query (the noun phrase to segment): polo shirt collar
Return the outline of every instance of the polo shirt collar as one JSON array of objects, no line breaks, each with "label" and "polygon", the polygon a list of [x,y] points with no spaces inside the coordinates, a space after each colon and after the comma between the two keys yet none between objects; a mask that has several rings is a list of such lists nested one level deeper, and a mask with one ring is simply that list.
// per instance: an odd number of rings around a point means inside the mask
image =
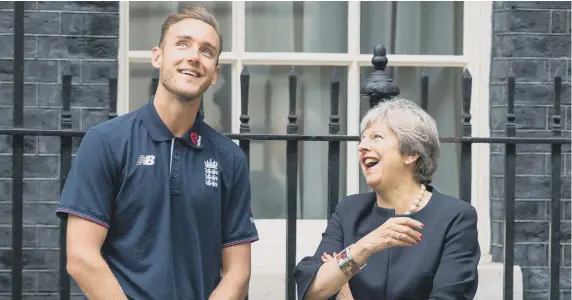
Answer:
[{"label": "polo shirt collar", "polygon": [[[141,108],[142,120],[149,134],[154,141],[167,141],[176,137],[172,133],[160,118],[153,103],[153,96],[148,103]],[[183,143],[190,147],[197,149],[202,149],[204,146],[204,141],[201,134],[201,129],[204,117],[201,110],[199,110],[192,128],[182,137],[177,137],[177,139],[183,141]]]}]

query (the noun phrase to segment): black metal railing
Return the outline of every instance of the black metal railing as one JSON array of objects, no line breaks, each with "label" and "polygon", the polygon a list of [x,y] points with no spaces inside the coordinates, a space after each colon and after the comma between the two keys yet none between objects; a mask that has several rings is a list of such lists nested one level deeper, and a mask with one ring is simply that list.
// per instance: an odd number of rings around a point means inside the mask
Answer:
[{"label": "black metal railing", "polygon": [[[571,144],[570,139],[561,137],[560,113],[561,75],[554,76],[554,107],[552,121],[553,137],[543,138],[516,137],[516,129],[514,112],[515,94],[515,78],[511,72],[508,76],[508,109],[506,129],[506,137],[473,137],[471,131],[471,116],[470,111],[472,80],[470,72],[466,69],[460,79],[462,87],[462,137],[440,137],[441,143],[461,144],[460,198],[471,203],[471,191],[472,143],[505,144],[505,211],[506,215],[504,241],[504,299],[508,300],[513,298],[513,275],[515,232],[515,208],[516,144],[540,144],[551,145],[552,171],[551,182],[550,247],[549,253],[550,299],[554,300],[559,298],[560,264],[560,203],[561,175],[560,168],[562,159],[561,148],[563,144]],[[339,81],[334,71],[330,89],[331,112],[328,135],[306,135],[298,134],[296,107],[297,75],[293,66],[289,76],[289,113],[284,116],[288,121],[285,134],[251,134],[248,111],[250,76],[246,66],[240,75],[241,98],[240,133],[227,133],[228,138],[239,140],[239,145],[250,159],[250,141],[276,140],[285,142],[287,167],[287,208],[286,291],[285,298],[291,300],[296,298],[295,284],[292,275],[296,260],[296,233],[297,191],[299,143],[309,141],[328,142],[328,191],[327,204],[328,216],[333,212],[339,198],[340,150],[342,143],[359,140],[358,136],[340,135],[339,108]],[[25,136],[50,136],[59,137],[61,142],[60,157],[60,182],[63,187],[72,163],[72,137],[84,137],[85,131],[71,129],[71,74],[66,70],[62,77],[62,103],[61,130],[35,130],[23,128],[24,120],[23,110],[24,106],[24,2],[15,2],[14,17],[14,93],[13,128],[0,129],[0,135],[12,136],[12,183],[12,272],[11,289],[12,299],[22,299],[22,274],[23,262],[22,251],[23,229],[23,188],[24,170],[23,161]],[[399,94],[399,88],[385,71],[387,60],[384,47],[379,46],[374,49],[372,61],[374,71],[362,86],[362,95],[368,99],[372,105]],[[66,220],[60,220],[59,299],[70,299],[70,278],[66,270]],[[116,73],[109,77],[109,119],[116,117],[117,91]],[[421,105],[426,109],[429,103],[428,78],[424,72],[421,78]],[[156,88],[158,80],[153,80],[152,89]]]}]

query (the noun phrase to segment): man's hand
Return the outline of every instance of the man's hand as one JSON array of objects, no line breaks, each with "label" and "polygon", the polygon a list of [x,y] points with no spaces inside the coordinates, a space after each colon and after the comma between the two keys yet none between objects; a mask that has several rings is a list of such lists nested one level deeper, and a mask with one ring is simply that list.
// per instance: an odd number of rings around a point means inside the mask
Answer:
[{"label": "man's hand", "polygon": [[244,300],[248,293],[249,282],[251,273],[251,244],[248,243],[241,244],[225,247],[222,252],[222,280],[210,296],[208,300]]}]

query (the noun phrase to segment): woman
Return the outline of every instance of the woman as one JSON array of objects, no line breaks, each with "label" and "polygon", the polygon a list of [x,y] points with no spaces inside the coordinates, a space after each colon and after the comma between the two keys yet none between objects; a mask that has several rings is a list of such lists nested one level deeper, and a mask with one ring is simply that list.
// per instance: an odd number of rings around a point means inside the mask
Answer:
[{"label": "woman", "polygon": [[421,108],[413,102],[401,98],[381,103],[369,110],[362,120],[360,128],[359,160],[364,177],[373,192],[348,196],[338,204],[330,219],[314,256],[304,258],[296,267],[293,275],[297,283],[299,299],[336,299],[377,300],[426,299],[453,300],[473,299],[476,292],[478,281],[477,267],[480,255],[477,233],[477,217],[475,209],[468,203],[441,193],[429,184],[437,166],[440,148],[435,121]]}]

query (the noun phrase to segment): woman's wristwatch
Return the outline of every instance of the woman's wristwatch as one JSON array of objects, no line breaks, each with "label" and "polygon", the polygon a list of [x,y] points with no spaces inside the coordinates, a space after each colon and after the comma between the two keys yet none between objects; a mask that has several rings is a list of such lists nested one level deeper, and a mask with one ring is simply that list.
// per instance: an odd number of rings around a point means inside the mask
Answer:
[{"label": "woman's wristwatch", "polygon": [[336,260],[340,269],[347,277],[351,278],[367,265],[365,264],[359,266],[353,259],[351,255],[350,250],[353,244],[346,248],[336,255]]}]

